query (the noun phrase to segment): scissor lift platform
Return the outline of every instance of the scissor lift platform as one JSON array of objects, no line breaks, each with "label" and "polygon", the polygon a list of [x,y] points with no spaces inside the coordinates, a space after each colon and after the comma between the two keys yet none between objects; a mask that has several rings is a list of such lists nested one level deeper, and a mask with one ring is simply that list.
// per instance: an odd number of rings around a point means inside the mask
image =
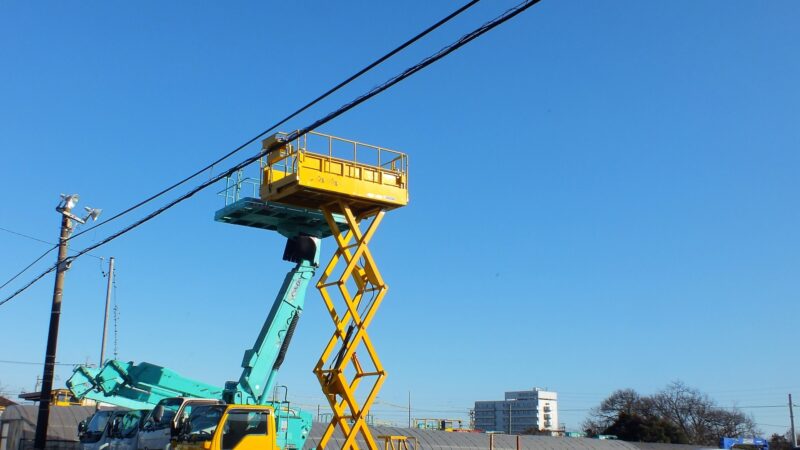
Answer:
[{"label": "scissor lift platform", "polygon": [[[226,206],[215,213],[215,221],[275,231],[287,237],[302,235],[324,238],[332,235],[331,229],[322,213],[318,210],[292,206],[274,202],[265,202],[259,199],[250,197],[244,197]],[[343,216],[336,214],[335,219],[338,225],[347,229],[346,221]]]},{"label": "scissor lift platform", "polygon": [[[379,271],[368,245],[387,211],[404,206],[408,203],[408,159],[404,153],[316,132],[309,132],[292,141],[286,141],[285,135],[275,135],[262,142],[263,148],[270,151],[262,168],[260,192],[261,200],[321,211],[338,246],[317,284],[335,329],[314,370],[333,413],[332,418],[317,446],[319,450],[324,449],[337,427],[346,438],[342,448],[358,450],[357,436],[361,435],[370,450],[380,450],[365,421],[384,381],[386,374],[369,337],[367,330],[386,294],[388,287]],[[386,448],[407,448],[408,442],[401,436],[383,437]],[[347,228],[339,226],[339,214],[346,220]],[[356,349],[364,349],[361,361],[356,355]]]},{"label": "scissor lift platform", "polygon": [[[356,216],[377,209],[389,210],[404,206],[408,203],[408,160],[406,154],[385,148],[315,132],[309,132],[269,154],[263,170],[263,180],[260,192],[261,199],[314,209],[325,207],[336,213],[343,213],[339,205],[344,200]],[[263,141],[264,149],[272,146],[281,136],[277,135]]]}]

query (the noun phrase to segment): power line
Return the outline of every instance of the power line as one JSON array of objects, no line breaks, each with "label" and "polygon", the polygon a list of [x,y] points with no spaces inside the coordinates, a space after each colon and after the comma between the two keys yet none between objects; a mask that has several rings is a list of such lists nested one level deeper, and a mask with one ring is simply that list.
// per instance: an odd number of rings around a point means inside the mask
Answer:
[{"label": "power line", "polygon": [[775,408],[784,408],[787,406],[785,405],[753,405],[747,406],[735,406],[727,407],[719,406],[715,408],[724,409],[752,409]]},{"label": "power line", "polygon": [[780,425],[772,424],[760,423],[756,423],[756,425],[761,426],[775,427],[782,428],[788,428],[788,425]]},{"label": "power line", "polygon": [[371,63],[324,93],[245,142],[233,150],[185,178],[113,216],[93,226],[74,235],[70,239],[75,238],[87,232],[114,220],[150,202],[194,178],[215,166],[259,139],[287,122],[350,83],[395,55],[479,2],[481,0],[472,0],[386,54]]},{"label": "power line", "polygon": [[[59,244],[57,244],[22,233],[11,230],[6,228],[0,227],[0,231],[4,231],[9,233],[35,241],[53,246],[53,248],[57,248]],[[103,257],[91,254],[86,255],[100,260],[104,260]],[[49,253],[52,249],[47,251]]]},{"label": "power line", "polygon": [[[53,250],[58,246],[53,246],[42,254],[32,262],[25,267],[0,286],[0,290],[1,289],[13,281],[20,276],[39,261],[49,254]],[[47,274],[53,270],[51,269],[46,272]],[[27,288],[31,284],[24,286]],[[42,277],[38,277],[37,280]]]},{"label": "power line", "polygon": [[[321,118],[302,128],[290,133],[285,136],[285,142],[291,142],[312,130],[316,129],[408,78],[447,56],[477,38],[528,9],[542,0],[526,0],[521,3],[507,10],[499,16],[466,34],[451,44],[443,48],[402,72]],[[70,263],[81,256],[123,235],[147,222],[224,178],[258,160],[282,146],[282,142],[275,142],[270,147],[259,152],[201,184],[137,221],[115,233],[67,258],[66,263]],[[1,306],[14,298],[48,273],[56,269],[54,265],[25,286],[0,302]]]},{"label": "power line", "polygon": [[[14,275],[0,286],[0,290],[9,284],[28,270],[56,248],[58,248],[58,245],[38,238],[1,227],[0,230],[22,237],[39,242],[47,244],[52,246],[42,254],[21,270]],[[102,261],[105,258],[91,254],[87,255]]]},{"label": "power line", "polygon": [[[97,224],[71,236],[68,241],[131,212],[182,185],[215,166],[277,128],[313,106],[395,55],[465,11],[481,0],[472,0],[386,54],[371,63],[313,100],[258,134],[233,150],[197,171],[191,175],[179,181],[151,196]],[[2,285],[1,289],[25,272],[48,253],[58,247],[56,245],[23,269]],[[41,242],[55,245],[46,241],[9,230],[2,230]]]},{"label": "power line", "polygon": [[0,226],[0,231],[4,231],[9,233],[32,240],[42,243],[51,245],[55,245],[55,244],[35,237],[18,232],[8,229],[1,227]]},{"label": "power line", "polygon": [[[5,364],[29,365],[43,366],[43,362],[18,361],[12,360],[0,360],[0,363]],[[60,363],[56,362],[55,365],[68,366],[76,366],[82,363]]]},{"label": "power line", "polygon": [[735,389],[719,390],[713,391],[709,391],[710,394],[725,393],[734,393],[759,391],[777,390],[781,390],[781,391],[794,389],[796,386],[776,386],[772,387],[761,387],[757,388]]}]

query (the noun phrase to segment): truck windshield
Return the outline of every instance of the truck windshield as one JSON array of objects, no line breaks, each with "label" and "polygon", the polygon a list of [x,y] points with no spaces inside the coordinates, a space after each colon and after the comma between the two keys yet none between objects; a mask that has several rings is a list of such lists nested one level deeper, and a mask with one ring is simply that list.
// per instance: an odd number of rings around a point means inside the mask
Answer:
[{"label": "truck windshield", "polygon": [[80,438],[81,442],[88,442],[86,443],[97,442],[102,437],[113,411],[97,411],[88,422],[86,430]]},{"label": "truck windshield", "polygon": [[127,413],[123,416],[121,420],[120,435],[125,438],[130,438],[134,436],[138,430],[143,414],[147,412],[142,410],[135,410]]},{"label": "truck windshield", "polygon": [[160,403],[163,407],[163,414],[161,419],[161,423],[169,423],[173,421],[180,407],[183,402],[183,400],[179,398],[172,398],[170,399],[163,399]]},{"label": "truck windshield", "polygon": [[187,440],[192,441],[205,440],[209,440],[214,433],[218,425],[224,411],[226,405],[203,405],[201,406],[196,406],[189,417],[189,422],[190,426]]}]

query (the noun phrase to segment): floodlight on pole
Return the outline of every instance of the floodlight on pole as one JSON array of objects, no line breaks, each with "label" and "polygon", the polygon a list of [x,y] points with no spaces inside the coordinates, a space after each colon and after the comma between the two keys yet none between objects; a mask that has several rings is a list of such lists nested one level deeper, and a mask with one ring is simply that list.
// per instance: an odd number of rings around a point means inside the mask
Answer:
[{"label": "floodlight on pole", "polygon": [[67,195],[63,194],[60,194],[61,200],[56,208],[56,210],[60,212],[72,210],[79,201],[79,194],[71,194]]},{"label": "floodlight on pole", "polygon": [[96,220],[100,213],[100,209],[85,208],[88,214],[82,219],[71,212],[78,202],[80,197],[76,194],[61,194],[61,200],[55,209],[62,216],[56,274],[48,334],[46,351],[35,436],[34,448],[38,450],[45,450],[49,420],[49,415],[56,356],[59,323],[61,312],[61,305],[65,273],[69,268],[69,261],[67,251],[67,244],[73,229],[73,220],[83,225],[89,219]]},{"label": "floodlight on pole", "polygon": [[88,215],[84,218],[84,222],[90,218],[95,222],[102,212],[102,209],[96,208],[85,207],[84,209],[87,211]]},{"label": "floodlight on pole", "polygon": [[85,217],[81,218],[71,212],[79,200],[79,196],[76,194],[67,195],[61,194],[62,199],[56,208],[56,211],[69,218],[81,224],[85,224],[87,220],[91,219],[95,222],[100,215],[102,210],[98,208],[94,208],[86,207],[84,208],[87,213]]}]

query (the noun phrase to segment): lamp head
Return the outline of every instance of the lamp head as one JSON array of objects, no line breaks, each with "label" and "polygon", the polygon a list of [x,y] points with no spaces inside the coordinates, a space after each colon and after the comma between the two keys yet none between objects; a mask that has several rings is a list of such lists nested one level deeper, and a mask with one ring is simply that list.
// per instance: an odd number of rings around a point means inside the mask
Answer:
[{"label": "lamp head", "polygon": [[86,207],[84,208],[87,213],[85,217],[81,218],[71,212],[71,210],[75,207],[79,200],[79,196],[75,194],[66,195],[61,193],[61,200],[56,208],[57,211],[67,217],[81,224],[85,224],[87,220],[91,219],[95,222],[100,215],[102,210],[98,208],[94,208]]},{"label": "lamp head", "polygon": [[68,211],[75,207],[79,200],[79,194],[68,194],[70,195],[61,194],[61,200],[58,205],[56,209],[58,212]]},{"label": "lamp head", "polygon": [[97,219],[100,215],[102,211],[102,209],[96,208],[85,207],[86,212],[88,213],[86,217],[83,218],[84,222],[90,218],[94,221],[98,220]]}]

